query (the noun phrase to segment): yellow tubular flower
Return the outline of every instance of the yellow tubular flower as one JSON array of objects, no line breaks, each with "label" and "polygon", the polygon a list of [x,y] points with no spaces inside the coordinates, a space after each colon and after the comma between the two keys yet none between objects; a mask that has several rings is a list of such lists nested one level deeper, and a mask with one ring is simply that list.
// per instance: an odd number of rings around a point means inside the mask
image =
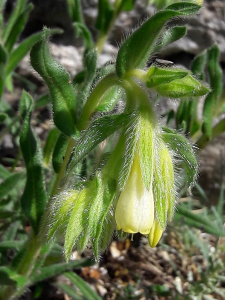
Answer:
[{"label": "yellow tubular flower", "polygon": [[135,233],[139,232],[143,234],[149,234],[151,228],[153,224],[154,218],[154,204],[152,188],[151,187],[148,191],[144,185],[141,173],[140,163],[139,159],[139,155],[136,153],[134,157],[133,163],[128,179],[124,188],[119,198],[116,209],[115,216],[117,228],[129,233]]},{"label": "yellow tubular flower", "polygon": [[158,243],[162,235],[163,231],[163,230],[156,219],[155,218],[153,225],[151,229],[148,237],[149,241],[149,245],[152,247],[155,247]]}]

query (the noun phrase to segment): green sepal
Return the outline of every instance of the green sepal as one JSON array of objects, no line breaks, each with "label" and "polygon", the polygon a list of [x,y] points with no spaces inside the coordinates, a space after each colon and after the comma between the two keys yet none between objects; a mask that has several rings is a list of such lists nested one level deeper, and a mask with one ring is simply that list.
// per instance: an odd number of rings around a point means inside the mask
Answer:
[{"label": "green sepal", "polygon": [[44,211],[47,198],[44,183],[44,179],[42,165],[42,156],[41,149],[39,143],[34,134],[30,126],[32,107],[33,109],[33,100],[30,95],[25,92],[24,91],[20,103],[20,111],[24,119],[23,126],[21,131],[20,140],[20,145],[24,160],[26,165],[27,175],[27,179],[25,189],[21,198],[21,206],[24,213],[30,222],[35,232],[37,233],[39,227],[40,221]]},{"label": "green sepal", "polygon": [[64,234],[64,232],[69,222],[69,219],[71,215],[73,208],[76,204],[77,199],[80,191],[70,190],[63,193],[60,193],[56,198],[49,209],[49,211],[47,214],[47,221],[49,225],[48,238],[49,239],[51,239],[56,233],[57,232]]},{"label": "green sepal", "polygon": [[34,69],[42,76],[46,83],[49,89],[52,102],[53,112],[53,119],[56,126],[62,132],[66,135],[71,136],[76,136],[76,130],[75,126],[76,120],[75,112],[76,100],[76,96],[69,75],[63,67],[57,62],[53,59],[49,52],[48,39],[50,34],[50,30],[44,27],[43,36],[43,40],[34,45],[31,51],[31,63]]},{"label": "green sepal", "polygon": [[153,187],[153,192],[155,204],[155,210],[157,219],[162,229],[165,229],[167,222],[167,216],[170,222],[173,218],[175,205],[175,190],[174,169],[173,164],[172,157],[169,151],[164,142],[159,139],[156,141],[155,154],[154,166]]},{"label": "green sepal", "polygon": [[56,173],[58,173],[60,169],[64,159],[64,156],[66,152],[67,147],[69,142],[69,140],[68,136],[67,136],[62,133],[61,133],[58,138],[55,145],[52,156],[52,162],[53,168]]},{"label": "green sepal", "polygon": [[92,182],[88,189],[83,189],[79,194],[76,199],[72,212],[70,216],[68,225],[66,231],[64,246],[65,253],[65,257],[67,261],[69,260],[73,247],[81,233],[85,231],[87,227],[88,218],[87,213],[86,211],[91,200],[92,202],[95,196],[96,198],[96,185],[94,181],[92,181]]},{"label": "green sepal", "polygon": [[168,67],[163,68],[161,67],[153,66],[149,68],[149,69],[146,76],[146,86],[149,88],[153,88],[158,85],[170,83],[171,81],[176,80],[183,78],[189,74],[189,72],[184,69],[177,68],[173,67],[172,68]]},{"label": "green sepal", "polygon": [[179,3],[169,6],[166,10],[158,12],[152,17],[148,20],[126,40],[122,45],[118,53],[116,64],[116,72],[119,77],[123,77],[127,72],[137,68],[143,68],[145,65],[149,57],[153,52],[155,48],[155,43],[160,35],[163,28],[169,19],[179,16],[187,16],[196,13],[200,8],[200,6],[194,4],[182,2],[184,3]]},{"label": "green sepal", "polygon": [[203,96],[210,92],[210,89],[204,85],[201,81],[199,81],[190,74],[182,78],[174,80],[168,83],[159,85],[155,87],[155,90],[162,96],[176,99],[179,98],[189,97],[190,98]]},{"label": "green sepal", "polygon": [[124,92],[124,90],[118,86],[114,86],[110,88],[104,93],[104,94],[99,105],[97,106],[96,111],[103,112],[111,112],[115,107],[118,102],[121,98]]},{"label": "green sepal", "polygon": [[[186,179],[187,187],[192,186],[195,182],[198,170],[198,163],[194,152],[192,146],[186,138],[180,134],[176,133],[175,131],[171,132],[166,132],[162,134],[162,138],[163,140],[173,152],[177,154],[179,159],[181,159],[185,169],[186,173]],[[164,130],[165,132],[165,127]]]},{"label": "green sepal", "polygon": [[115,195],[116,187],[116,183],[114,180],[110,180],[109,179],[107,183],[101,180],[103,179],[99,176],[96,177],[97,183],[97,196],[92,200],[90,204],[89,217],[89,221],[88,225],[91,239],[92,239],[93,247],[96,261],[98,259],[99,251],[99,241],[101,237],[101,235],[110,234],[107,232],[103,232],[103,224],[105,220],[107,217],[110,207],[114,199]]},{"label": "green sepal", "polygon": [[150,114],[146,110],[142,110],[140,113],[141,117],[140,116],[140,121],[139,140],[142,141],[137,144],[139,145],[138,150],[140,158],[140,165],[142,176],[143,181],[145,186],[147,190],[152,189],[151,184],[153,176],[153,168],[154,164],[153,162],[155,153],[154,152],[155,131],[154,125],[154,120]]}]

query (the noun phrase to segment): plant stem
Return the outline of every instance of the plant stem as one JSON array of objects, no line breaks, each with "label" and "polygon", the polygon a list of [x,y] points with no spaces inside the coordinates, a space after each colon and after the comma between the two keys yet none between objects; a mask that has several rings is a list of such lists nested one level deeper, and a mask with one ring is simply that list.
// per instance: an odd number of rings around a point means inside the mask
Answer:
[{"label": "plant stem", "polygon": [[77,125],[78,130],[80,131],[85,129],[91,116],[100,102],[106,91],[111,87],[115,85],[121,85],[121,83],[119,79],[116,74],[110,74],[100,81],[91,94],[86,103],[81,114],[80,119]]},{"label": "plant stem", "polygon": [[71,153],[76,141],[75,140],[71,138],[68,145],[63,162],[61,166],[60,170],[58,174],[52,191],[51,196],[52,197],[57,194],[59,186],[65,174],[67,165],[70,157]]}]

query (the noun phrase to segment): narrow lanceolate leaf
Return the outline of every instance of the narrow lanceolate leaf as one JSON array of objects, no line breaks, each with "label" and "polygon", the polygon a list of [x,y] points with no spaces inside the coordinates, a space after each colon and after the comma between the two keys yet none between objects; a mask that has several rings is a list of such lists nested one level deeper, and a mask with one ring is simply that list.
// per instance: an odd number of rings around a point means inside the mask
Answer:
[{"label": "narrow lanceolate leaf", "polygon": [[166,84],[174,80],[180,79],[188,75],[190,73],[184,69],[182,69],[174,67],[170,68],[171,67],[166,67],[162,68],[162,67],[153,66],[151,67],[150,67],[146,76],[146,84],[148,88],[152,88],[154,87],[162,84]]},{"label": "narrow lanceolate leaf", "polygon": [[122,77],[129,71],[133,69],[140,68],[144,67],[149,57],[153,52],[155,48],[155,43],[160,35],[163,28],[167,21],[172,18],[178,16],[187,16],[196,13],[200,8],[200,6],[194,4],[188,3],[183,2],[182,5],[173,5],[169,6],[166,10],[159,12],[149,19],[124,42],[119,50],[116,62],[116,71],[118,76]]},{"label": "narrow lanceolate leaf", "polygon": [[204,70],[206,66],[206,53],[204,50],[204,52],[194,58],[193,63],[192,61],[191,69],[194,75],[200,80],[204,80]]},{"label": "narrow lanceolate leaf", "polygon": [[30,13],[33,8],[33,4],[31,2],[20,14],[17,19],[16,22],[13,27],[7,40],[6,39],[5,47],[9,53],[10,53],[20,34],[24,28],[27,21]]},{"label": "narrow lanceolate leaf", "polygon": [[50,33],[49,29],[45,28],[43,32],[43,40],[39,42],[32,48],[31,53],[31,63],[33,67],[43,78],[48,86],[50,93],[52,103],[53,111],[53,119],[56,126],[61,131],[65,134],[69,136],[73,136],[76,134],[75,121],[76,123],[75,114],[76,98],[69,74],[65,70],[60,64],[53,59],[49,51],[48,40]]},{"label": "narrow lanceolate leaf", "polygon": [[[32,46],[38,42],[42,39],[42,32],[39,32],[32,35],[20,43],[18,47],[14,50],[12,52],[9,56],[7,65],[6,66],[6,76],[10,74],[17,66],[18,64],[30,50]],[[50,34],[57,34],[62,33],[62,31],[58,29],[54,29],[50,31]]]},{"label": "narrow lanceolate leaf", "polygon": [[8,195],[8,193],[12,191],[13,189],[17,187],[17,186],[20,182],[21,179],[24,178],[24,172],[18,172],[20,173],[10,174],[2,183],[1,181],[0,188],[0,200],[4,197]]},{"label": "narrow lanceolate leaf", "polygon": [[113,14],[113,11],[110,4],[109,0],[99,0],[98,3],[98,14],[95,25],[98,30],[104,34],[108,31]]},{"label": "narrow lanceolate leaf", "polygon": [[206,97],[203,109],[203,125],[202,129],[204,134],[209,138],[211,138],[212,132],[212,119],[214,114],[219,113],[218,109],[219,107],[218,103],[219,103],[222,92],[223,87],[222,82],[222,76],[223,76],[221,67],[220,66],[219,61],[220,51],[217,45],[216,45],[209,49],[207,53],[208,54],[207,59],[207,64],[210,80],[210,85],[212,89],[211,93]]},{"label": "narrow lanceolate leaf", "polygon": [[85,298],[85,299],[92,300],[99,300],[103,299],[99,297],[87,284],[84,280],[75,273],[69,272],[68,272],[64,274],[71,282],[73,284],[80,290],[82,294]]},{"label": "narrow lanceolate leaf", "polygon": [[82,132],[79,140],[78,140],[73,152],[74,153],[73,157],[74,157],[70,167],[74,166],[81,160],[97,145],[104,140],[113,133],[128,123],[131,116],[127,114],[119,114],[121,115],[116,115],[106,116],[99,118],[91,123],[87,130],[86,130]]},{"label": "narrow lanceolate leaf", "polygon": [[64,272],[75,269],[80,269],[80,268],[92,265],[92,262],[88,259],[81,259],[77,261],[73,261],[69,263],[60,263],[51,265],[43,268],[33,276],[30,278],[30,282],[35,283],[45,280],[54,276],[56,276],[63,273]]},{"label": "narrow lanceolate leaf", "polygon": [[187,30],[186,26],[177,26],[170,28],[166,30],[165,31],[162,36],[161,39],[160,43],[155,46],[155,48],[154,52],[156,52],[164,48],[170,44],[178,40],[184,36],[186,35]]},{"label": "narrow lanceolate leaf", "polygon": [[91,33],[87,27],[82,23],[78,22],[74,22],[76,23],[73,23],[74,28],[77,35],[77,36],[81,36],[83,39],[84,46],[86,50],[91,49],[94,47],[94,46]]},{"label": "narrow lanceolate leaf", "polygon": [[[20,145],[26,166],[27,174],[27,179],[25,189],[21,198],[21,205],[24,213],[30,222],[35,232],[37,233],[39,228],[40,220],[43,214],[47,197],[46,196],[42,166],[42,161],[41,150],[37,140],[30,126],[31,114],[33,105],[33,101],[30,95],[24,92],[21,101],[22,110],[25,114],[25,106],[27,105],[26,113],[24,119],[23,127],[22,128],[20,138]],[[28,103],[24,105],[23,103]]]},{"label": "narrow lanceolate leaf", "polygon": [[198,168],[198,163],[195,155],[191,145],[185,137],[179,134],[174,131],[174,133],[166,133],[166,132],[162,134],[163,141],[167,144],[170,149],[175,151],[175,153],[178,153],[178,158],[180,158],[183,162],[186,173],[187,181],[187,186],[191,186],[195,182],[197,174]]},{"label": "narrow lanceolate leaf", "polygon": [[67,147],[69,142],[69,140],[68,136],[67,136],[62,133],[61,133],[58,138],[55,145],[52,156],[52,162],[53,168],[56,173],[58,173],[60,169],[64,159],[64,156],[66,152]]},{"label": "narrow lanceolate leaf", "polygon": [[55,147],[55,145],[59,136],[59,131],[55,128],[53,128],[49,133],[47,138],[43,152],[43,158],[44,166],[47,167],[50,161],[53,150]]},{"label": "narrow lanceolate leaf", "polygon": [[5,44],[12,30],[12,29],[16,23],[20,14],[24,9],[26,4],[29,1],[27,0],[18,0],[16,3],[16,5],[11,15],[3,32],[2,39],[3,43]]},{"label": "narrow lanceolate leaf", "polygon": [[97,53],[96,49],[91,49],[93,50],[88,51],[85,56],[84,58],[85,72],[85,78],[82,86],[77,96],[77,103],[78,109],[80,112],[90,93],[91,88],[93,81],[95,77],[96,70],[97,64]]},{"label": "narrow lanceolate leaf", "polygon": [[203,96],[210,92],[210,89],[207,87],[201,82],[197,80],[192,76],[188,75],[184,77],[183,78],[174,80],[168,83],[159,85],[155,87],[155,90],[161,95],[167,97],[176,99],[179,98],[189,97],[190,98]]},{"label": "narrow lanceolate leaf", "polygon": [[1,277],[0,285],[4,285],[8,286],[15,285],[15,283],[17,287],[19,287],[23,286],[26,282],[26,277],[21,275],[17,273],[12,269],[11,268],[2,266],[1,268],[0,266],[0,279]]}]

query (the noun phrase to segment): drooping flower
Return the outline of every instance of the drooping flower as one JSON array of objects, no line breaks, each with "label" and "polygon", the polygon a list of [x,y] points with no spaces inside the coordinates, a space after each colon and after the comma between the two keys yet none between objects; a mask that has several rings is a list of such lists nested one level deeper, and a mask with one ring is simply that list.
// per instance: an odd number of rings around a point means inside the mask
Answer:
[{"label": "drooping flower", "polygon": [[[175,186],[173,160],[171,152],[168,147],[164,142],[162,138],[162,131],[150,113],[145,110],[140,110],[133,126],[134,134],[132,138],[136,141],[132,145],[133,150],[130,156],[130,162],[131,166],[130,170],[119,197],[116,208],[115,217],[118,229],[122,229],[125,232],[133,234],[139,232],[143,234],[149,234],[149,245],[155,247],[167,225],[167,220],[172,218],[175,202]],[[129,149],[129,143],[124,147]]]}]

